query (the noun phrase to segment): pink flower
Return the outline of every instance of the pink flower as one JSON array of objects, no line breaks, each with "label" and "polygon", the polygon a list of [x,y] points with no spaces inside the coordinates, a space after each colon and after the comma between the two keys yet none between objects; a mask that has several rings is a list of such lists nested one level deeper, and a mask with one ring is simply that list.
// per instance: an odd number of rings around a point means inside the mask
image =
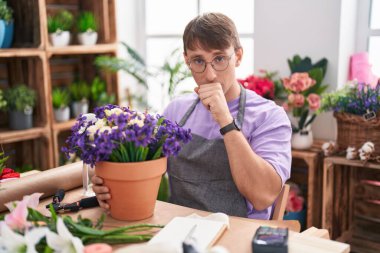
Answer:
[{"label": "pink flower", "polygon": [[298,196],[296,191],[290,191],[289,194],[288,200],[286,208],[287,211],[292,212],[297,212],[302,211],[304,202],[304,198],[302,196]]},{"label": "pink flower", "polygon": [[293,94],[289,94],[288,99],[290,104],[297,108],[299,108],[303,106],[305,101],[305,99],[303,95],[301,94],[295,94],[291,93]]},{"label": "pink flower", "polygon": [[292,74],[290,78],[283,78],[282,81],[285,88],[296,93],[305,91],[306,90],[313,86],[316,82],[314,79],[310,78],[308,73],[304,72],[302,73],[296,73]]},{"label": "pink flower", "polygon": [[11,228],[18,231],[22,231],[27,227],[28,227],[30,223],[27,220],[28,211],[26,202],[20,201],[10,214],[6,215],[4,219],[5,223]]},{"label": "pink flower", "polygon": [[22,201],[14,201],[6,203],[5,205],[9,210],[10,211],[14,210],[17,205],[22,202],[24,202],[25,203],[27,207],[36,209],[39,203],[39,198],[44,194],[42,193],[32,193],[34,194],[24,196]]},{"label": "pink flower", "polygon": [[312,93],[307,97],[308,105],[309,103],[309,108],[312,110],[316,110],[320,108],[320,96],[314,93]]}]

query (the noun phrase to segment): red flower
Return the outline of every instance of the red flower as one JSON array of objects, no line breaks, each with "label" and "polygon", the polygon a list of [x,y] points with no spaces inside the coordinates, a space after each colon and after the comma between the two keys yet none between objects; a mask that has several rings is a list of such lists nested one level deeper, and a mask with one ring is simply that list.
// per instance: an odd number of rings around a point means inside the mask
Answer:
[{"label": "red flower", "polygon": [[245,88],[253,91],[259,95],[265,98],[270,99],[274,99],[274,83],[270,80],[266,78],[254,76],[255,75],[251,75],[244,79],[238,79],[238,82],[242,84]]},{"label": "red flower", "polygon": [[289,193],[286,209],[286,211],[291,212],[297,212],[302,211],[304,202],[304,198],[301,196],[299,196],[300,191],[298,187],[296,186],[291,186]]},{"label": "red flower", "polygon": [[20,176],[21,175],[17,172],[16,172],[12,169],[8,168],[4,168],[1,175],[0,176],[0,180],[2,179],[15,178],[19,178]]}]

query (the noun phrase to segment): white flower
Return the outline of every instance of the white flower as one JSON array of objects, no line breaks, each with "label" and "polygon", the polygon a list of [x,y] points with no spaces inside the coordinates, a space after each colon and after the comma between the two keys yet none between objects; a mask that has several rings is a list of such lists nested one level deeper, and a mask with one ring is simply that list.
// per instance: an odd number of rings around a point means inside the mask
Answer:
[{"label": "white flower", "polygon": [[98,121],[98,120],[95,114],[93,113],[86,113],[88,114],[84,114],[81,116],[86,117],[85,121],[85,125],[80,128],[78,132],[80,134],[84,133],[86,130],[87,126],[94,123]]},{"label": "white flower", "polygon": [[374,144],[375,143],[370,142],[366,142],[361,148],[362,151],[368,153],[373,153],[375,151]]},{"label": "white flower", "polygon": [[98,129],[99,129],[107,125],[106,122],[107,124],[107,120],[105,119],[102,119],[98,120],[95,124],[95,125],[97,128]]},{"label": "white flower", "polygon": [[336,143],[332,141],[328,141],[330,142],[326,142],[321,146],[323,147],[321,147],[323,151],[325,156],[330,156],[335,152],[336,148]]},{"label": "white flower", "polygon": [[358,153],[355,147],[348,147],[346,151],[346,159],[351,160],[353,160],[357,158],[358,157]]},{"label": "white flower", "polygon": [[89,140],[92,141],[94,140],[94,136],[96,132],[98,129],[99,128],[95,125],[93,125],[87,128],[87,135],[89,136]]},{"label": "white flower", "polygon": [[111,127],[107,126],[105,126],[99,129],[99,133],[104,133],[102,132],[108,131],[108,133],[111,133],[112,130]]},{"label": "white flower", "polygon": [[58,217],[57,224],[57,230],[58,234],[54,233],[55,232],[48,231],[47,236],[46,234],[47,242],[48,246],[52,248],[54,252],[69,253],[76,253],[83,252],[84,248],[82,241],[78,238],[73,236],[66,227],[62,219]]},{"label": "white flower", "polygon": [[114,108],[110,110],[108,110],[108,109],[104,111],[105,115],[108,117],[112,115],[121,115],[119,114],[124,113],[122,112],[124,111],[119,108]]},{"label": "white flower", "polygon": [[20,234],[15,232],[11,229],[3,222],[0,225],[0,252],[16,252],[37,253],[35,246],[46,234],[49,230],[45,227],[39,227],[31,229],[26,231],[24,236]]}]

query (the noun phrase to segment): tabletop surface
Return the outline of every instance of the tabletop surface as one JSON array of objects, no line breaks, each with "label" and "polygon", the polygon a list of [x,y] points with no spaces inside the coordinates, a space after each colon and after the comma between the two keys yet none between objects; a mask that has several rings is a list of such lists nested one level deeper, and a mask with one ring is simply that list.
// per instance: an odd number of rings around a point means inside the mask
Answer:
[{"label": "tabletop surface", "polygon": [[[268,225],[282,227],[287,227],[291,230],[289,234],[289,252],[294,253],[335,252],[349,252],[350,248],[348,244],[305,235],[294,231],[299,231],[299,223],[295,221],[271,221],[258,220],[229,216],[230,220],[230,229],[229,227],[215,244],[225,246],[231,253],[246,253],[251,252],[251,242],[257,228],[262,225]],[[122,221],[116,220],[107,215],[104,224],[104,229],[141,223],[166,224],[173,218],[177,216],[186,216],[195,213],[202,216],[205,216],[211,213],[164,202],[158,201],[157,200],[153,216],[147,219],[135,222]],[[75,217],[80,214],[83,218],[88,218],[95,221],[100,217],[104,210],[99,207],[96,208],[84,209],[77,213],[66,214]],[[82,199],[82,189],[77,189],[66,193],[63,203],[68,203]],[[45,205],[51,202],[50,198],[44,200],[40,202],[39,210],[46,213]]]}]

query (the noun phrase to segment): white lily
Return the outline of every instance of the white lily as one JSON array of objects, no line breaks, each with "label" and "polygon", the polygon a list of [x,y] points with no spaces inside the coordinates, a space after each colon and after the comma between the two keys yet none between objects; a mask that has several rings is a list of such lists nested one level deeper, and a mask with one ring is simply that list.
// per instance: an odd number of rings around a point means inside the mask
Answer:
[{"label": "white lily", "polygon": [[47,239],[47,244],[55,251],[53,252],[70,253],[79,253],[83,252],[84,248],[82,241],[78,238],[73,236],[69,231],[61,218],[58,218],[57,223],[57,230],[58,234],[50,231],[48,232],[46,237]]},{"label": "white lily", "polygon": [[0,224],[1,235],[0,238],[0,252],[20,252],[33,253],[37,253],[35,247],[38,242],[44,237],[49,230],[47,228],[43,227],[34,228],[26,231],[24,236],[20,234],[15,232],[11,229],[4,222]]}]

